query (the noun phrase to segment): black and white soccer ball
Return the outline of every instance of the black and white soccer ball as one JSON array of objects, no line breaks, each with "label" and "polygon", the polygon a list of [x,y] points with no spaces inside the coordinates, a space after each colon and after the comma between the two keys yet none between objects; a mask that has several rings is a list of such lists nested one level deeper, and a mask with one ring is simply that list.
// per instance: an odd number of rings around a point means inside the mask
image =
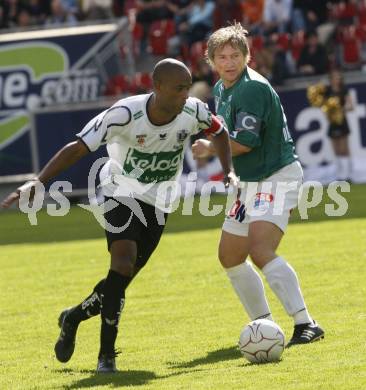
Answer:
[{"label": "black and white soccer ball", "polygon": [[280,360],[285,346],[285,338],[284,333],[278,324],[267,319],[260,319],[251,322],[243,328],[242,332],[241,332],[238,344],[240,350],[242,354],[249,362],[256,363],[276,362]]}]

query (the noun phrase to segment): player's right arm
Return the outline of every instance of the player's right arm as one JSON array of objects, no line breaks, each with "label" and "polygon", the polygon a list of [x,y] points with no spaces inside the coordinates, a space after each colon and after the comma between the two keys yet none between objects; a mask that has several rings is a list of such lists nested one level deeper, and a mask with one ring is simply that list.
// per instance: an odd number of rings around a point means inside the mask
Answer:
[{"label": "player's right arm", "polygon": [[[238,92],[237,104],[231,108],[235,112],[234,127],[230,133],[230,143],[232,156],[238,156],[249,152],[253,149],[261,145],[261,139],[260,135],[265,119],[268,114],[270,103],[270,95],[268,86],[262,83],[255,81],[246,82],[245,88]],[[201,158],[208,157],[215,154],[215,150],[211,141],[199,139],[192,145],[192,150],[194,158]]]},{"label": "player's right arm", "polygon": [[234,131],[230,133],[232,151],[232,155],[236,156],[250,152],[251,150],[260,146],[262,141],[261,137],[271,105],[271,96],[270,89],[268,84],[253,80],[252,80],[245,83],[245,88],[241,88],[238,92],[236,104],[232,109],[234,108],[235,116]]},{"label": "player's right arm", "polygon": [[66,145],[56,153],[41,171],[38,176],[18,188],[4,199],[1,204],[1,208],[8,208],[14,203],[19,201],[20,195],[21,192],[26,191],[34,187],[34,186],[37,181],[45,183],[77,162],[84,156],[89,153],[89,150],[85,144],[79,139]]},{"label": "player's right arm", "polygon": [[[204,158],[216,155],[215,149],[211,141],[206,139],[197,139],[192,146],[192,150],[194,158]],[[252,148],[234,141],[234,140],[230,139],[231,151],[231,156],[237,156],[241,154],[251,152]]]},{"label": "player's right arm", "polygon": [[30,199],[34,197],[34,188],[37,182],[45,183],[53,178],[73,165],[83,157],[90,152],[96,151],[100,145],[106,143],[110,136],[113,127],[118,129],[129,123],[131,119],[131,113],[129,109],[118,102],[109,109],[104,111],[89,121],[83,129],[77,135],[77,140],[66,145],[53,156],[41,171],[38,176],[22,185],[1,202],[0,206],[3,208],[8,208],[14,203],[19,201],[20,193],[31,190]]}]

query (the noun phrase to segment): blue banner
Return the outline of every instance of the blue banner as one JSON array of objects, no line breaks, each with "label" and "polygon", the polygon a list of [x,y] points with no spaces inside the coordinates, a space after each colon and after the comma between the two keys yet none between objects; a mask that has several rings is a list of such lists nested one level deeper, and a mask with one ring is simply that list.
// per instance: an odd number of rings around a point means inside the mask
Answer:
[{"label": "blue banner", "polygon": [[29,138],[30,120],[29,113],[40,108],[80,102],[95,101],[103,95],[103,89],[109,78],[119,73],[123,70],[127,72],[131,70],[127,65],[123,67],[123,61],[119,47],[120,33],[121,29],[127,29],[127,20],[122,20],[119,25],[113,24],[46,30],[20,33],[4,34],[0,36],[0,176],[31,173],[34,168],[32,162]]},{"label": "blue banner", "polygon": [[[43,167],[58,150],[68,143],[76,140],[76,134],[88,123],[91,118],[95,116],[108,107],[95,106],[90,108],[66,108],[62,110],[52,111],[41,111],[34,114],[34,129],[35,135],[34,139],[39,167]],[[58,180],[67,181],[71,182],[73,190],[79,190],[88,188],[88,174],[92,165],[96,159],[107,156],[106,146],[102,146],[95,152],[89,154],[83,158],[76,164],[52,180],[52,182]]]},{"label": "blue banner", "polygon": [[[319,108],[309,106],[306,94],[306,89],[300,89],[289,91],[281,92],[280,96],[287,118],[290,131],[296,145],[296,151],[302,164],[305,169],[305,178],[309,180],[318,180],[322,182],[328,182],[335,179],[334,153],[332,147],[330,139],[327,135],[328,127],[328,121],[323,111]],[[352,180],[356,182],[366,182],[366,82],[347,85],[353,104],[353,110],[347,113],[347,118],[351,133],[349,137],[349,143],[352,165]]]}]

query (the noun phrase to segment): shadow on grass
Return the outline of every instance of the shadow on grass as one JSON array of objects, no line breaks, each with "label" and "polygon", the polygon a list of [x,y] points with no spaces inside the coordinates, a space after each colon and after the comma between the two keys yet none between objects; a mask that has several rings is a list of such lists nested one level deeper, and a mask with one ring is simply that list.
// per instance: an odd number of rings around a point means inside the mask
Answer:
[{"label": "shadow on grass", "polygon": [[[129,387],[130,386],[139,386],[144,385],[157,378],[156,373],[149,371],[137,370],[119,371],[115,373],[111,374],[97,374],[95,370],[79,370],[78,373],[85,374],[91,374],[89,377],[77,380],[69,385],[62,386],[63,389],[74,389],[89,388],[108,385],[110,387],[115,387],[117,388],[123,386]],[[62,370],[57,370],[62,373],[67,373],[76,372],[76,371],[68,369]]]},{"label": "shadow on grass", "polygon": [[246,367],[256,366],[273,365],[278,365],[282,362],[282,358],[280,361],[270,362],[251,362],[244,360],[244,362],[243,366]]},{"label": "shadow on grass", "polygon": [[241,354],[237,347],[231,347],[208,352],[206,356],[194,359],[190,361],[184,362],[183,363],[167,362],[171,369],[184,368],[190,368],[202,365],[225,361],[226,360],[232,360],[242,358]]},{"label": "shadow on grass", "polygon": [[[95,370],[76,370],[68,368],[60,369],[53,370],[53,372],[63,374],[90,374],[87,378],[80,379],[75,381],[69,385],[61,385],[60,389],[72,389],[89,388],[108,385],[108,387],[117,387],[115,388],[138,386],[146,385],[153,380],[162,380],[173,377],[189,374],[193,372],[205,371],[205,369],[195,368],[197,369],[185,369],[187,370],[179,369],[167,375],[158,376],[153,372],[149,371],[137,370],[119,371],[112,374],[97,374]],[[161,388],[164,388],[163,384]]]},{"label": "shadow on grass", "polygon": [[[0,211],[0,245],[27,243],[43,243],[104,238],[104,230],[97,222],[92,214],[74,205],[69,213],[61,218],[52,217],[47,214],[46,210],[41,210],[37,215],[37,225],[31,226],[26,214],[19,211]],[[213,195],[210,200],[210,210],[214,206],[223,206],[221,211],[217,216],[204,217],[199,210],[200,200],[197,196],[194,201],[192,215],[182,215],[182,206],[174,213],[170,215],[166,226],[165,233],[172,233],[212,229],[220,229],[224,219],[224,206],[226,202],[226,197],[221,195]],[[350,193],[342,193],[348,204],[348,211],[341,217],[328,217],[325,212],[325,204],[336,204],[325,194],[321,203],[317,206],[308,210],[308,219],[302,221],[297,210],[291,217],[290,223],[304,223],[324,221],[332,221],[336,222],[344,219],[357,218],[366,218],[366,204],[364,200],[366,196],[366,185],[352,185]]]}]

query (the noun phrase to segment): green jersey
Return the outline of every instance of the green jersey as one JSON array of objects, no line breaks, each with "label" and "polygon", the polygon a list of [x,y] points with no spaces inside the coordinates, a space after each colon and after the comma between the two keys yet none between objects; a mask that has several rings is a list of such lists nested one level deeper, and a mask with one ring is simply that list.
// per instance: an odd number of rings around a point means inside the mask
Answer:
[{"label": "green jersey", "polygon": [[253,149],[249,152],[233,157],[234,168],[241,181],[261,181],[297,159],[294,150],[294,144],[287,126],[287,121],[279,97],[266,79],[247,66],[240,79],[230,88],[225,88],[221,80],[218,81],[214,88],[215,103],[217,116],[221,119],[228,129],[232,140]]}]

